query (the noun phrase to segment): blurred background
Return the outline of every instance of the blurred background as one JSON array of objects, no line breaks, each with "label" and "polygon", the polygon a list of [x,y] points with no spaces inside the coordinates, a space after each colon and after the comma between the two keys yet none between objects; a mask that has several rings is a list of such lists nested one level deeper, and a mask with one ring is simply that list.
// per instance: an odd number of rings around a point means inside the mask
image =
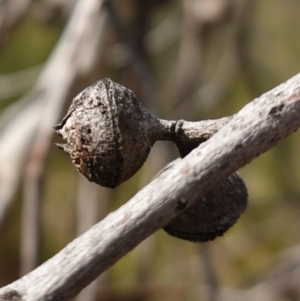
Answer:
[{"label": "blurred background", "polygon": [[[88,182],[72,167],[70,157],[54,146],[57,141],[52,128],[66,112],[72,98],[87,86],[99,79],[107,77],[131,89],[150,112],[161,118],[195,120],[220,118],[234,114],[250,101],[296,74],[300,71],[300,2],[295,0],[110,0],[106,1],[98,0],[1,0],[0,6],[0,286],[10,283],[51,257],[77,236],[127,201],[139,190],[168,162],[179,156],[176,150],[170,143],[156,143],[142,169],[131,179],[112,191]],[[298,152],[300,145],[300,135],[296,133],[240,170],[249,190],[249,206],[236,225],[223,236],[210,243],[196,244],[173,238],[161,230],[151,236],[83,291],[75,300],[127,301],[192,300],[214,301],[237,300],[300,300],[300,157]]]}]

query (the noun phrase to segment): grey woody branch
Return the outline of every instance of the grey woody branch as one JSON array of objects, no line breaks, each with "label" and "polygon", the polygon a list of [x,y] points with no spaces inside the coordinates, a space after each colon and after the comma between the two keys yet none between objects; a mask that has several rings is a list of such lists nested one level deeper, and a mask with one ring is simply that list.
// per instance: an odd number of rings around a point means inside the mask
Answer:
[{"label": "grey woody branch", "polygon": [[125,255],[147,237],[168,223],[186,208],[191,205],[207,192],[235,171],[272,147],[280,140],[297,130],[300,126],[300,73],[286,82],[248,104],[241,110],[213,136],[183,158],[161,173],[149,184],[118,210],[109,214],[106,218],[69,244],[55,256],[27,275],[7,286],[0,289],[0,300],[65,300],[74,296],[94,279]]}]

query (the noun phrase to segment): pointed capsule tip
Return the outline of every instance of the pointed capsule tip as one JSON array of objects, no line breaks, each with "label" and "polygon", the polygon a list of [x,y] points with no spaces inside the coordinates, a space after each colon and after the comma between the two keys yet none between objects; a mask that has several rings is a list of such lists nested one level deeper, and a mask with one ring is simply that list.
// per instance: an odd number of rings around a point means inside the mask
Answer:
[{"label": "pointed capsule tip", "polygon": [[65,144],[55,143],[56,146],[60,149],[61,149],[69,154],[73,153],[72,152],[70,148],[69,148],[67,144]]},{"label": "pointed capsule tip", "polygon": [[60,130],[54,130],[54,133],[58,135],[59,137],[63,137],[62,132],[61,134]]},{"label": "pointed capsule tip", "polygon": [[54,130],[56,131],[61,129],[62,128],[62,124],[60,123],[54,126],[53,127]]}]

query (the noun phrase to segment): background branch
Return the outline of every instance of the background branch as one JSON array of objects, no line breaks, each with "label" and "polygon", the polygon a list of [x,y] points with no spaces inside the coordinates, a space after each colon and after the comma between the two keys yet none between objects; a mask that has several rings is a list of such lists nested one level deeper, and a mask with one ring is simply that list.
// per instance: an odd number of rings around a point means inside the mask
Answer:
[{"label": "background branch", "polygon": [[213,301],[217,301],[222,300],[220,297],[219,287],[216,272],[213,265],[211,255],[209,243],[201,243],[203,244],[198,243],[199,251],[199,256],[201,256],[203,268],[205,276],[205,280],[206,280],[209,291],[209,296],[208,300]]},{"label": "background branch", "polygon": [[32,1],[30,0],[11,0],[9,1],[1,1],[0,4],[0,47],[3,46],[4,42],[8,35],[11,29],[26,12]]},{"label": "background branch", "polygon": [[[40,76],[34,89],[41,92],[41,98],[36,100],[44,102],[41,110],[39,123],[34,137],[25,172],[24,194],[22,223],[21,246],[21,263],[20,272],[22,275],[27,273],[37,266],[39,259],[40,229],[40,216],[42,193],[42,182],[52,137],[52,127],[57,121],[72,86],[77,76],[86,70],[86,64],[93,64],[96,60],[96,51],[104,24],[102,19],[99,14],[103,1],[93,0],[86,1],[78,0],[71,18],[58,44]],[[81,54],[86,44],[89,44],[90,52],[85,54],[86,59],[81,59]]]},{"label": "background branch", "polygon": [[[84,177],[80,173],[78,176],[78,185],[77,208],[77,235],[79,236],[90,228],[100,220],[107,214],[108,208],[108,204],[110,200],[111,190],[104,187],[97,186],[90,182]],[[99,287],[103,286],[104,279],[102,274],[101,281],[99,277],[94,281],[87,287],[77,296],[76,301],[92,301],[96,300],[96,296],[99,289]]]}]

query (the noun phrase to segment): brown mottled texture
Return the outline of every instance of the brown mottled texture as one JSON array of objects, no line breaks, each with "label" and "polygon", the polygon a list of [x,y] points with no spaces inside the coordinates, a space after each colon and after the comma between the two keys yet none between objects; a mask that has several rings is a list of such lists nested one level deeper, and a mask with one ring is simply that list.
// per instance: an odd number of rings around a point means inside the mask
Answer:
[{"label": "brown mottled texture", "polygon": [[158,140],[172,140],[177,146],[182,157],[183,156],[216,133],[231,118],[227,117],[217,120],[211,120],[196,122],[161,120],[150,114],[130,90],[108,79],[104,79],[95,83],[80,93],[73,101],[66,115],[60,124],[54,127],[56,133],[64,139],[66,143],[56,145],[71,155],[72,161],[78,170],[91,181],[106,187],[114,188],[128,179],[137,172],[146,159],[153,144]]},{"label": "brown mottled texture", "polygon": [[92,281],[149,236],[167,224],[182,212],[181,205],[185,208],[190,206],[215,186],[241,167],[268,150],[278,142],[294,132],[300,127],[300,73],[286,82],[249,103],[233,116],[231,120],[206,142],[201,144],[186,156],[171,167],[163,172],[125,204],[117,210],[111,213],[104,219],[82,235],[71,242],[55,256],[30,273],[18,280],[0,289],[0,300],[11,301],[17,296],[21,300],[31,301],[54,300],[66,300],[73,297]]},{"label": "brown mottled texture", "polygon": [[[208,192],[182,213],[175,218],[163,228],[167,233],[178,238],[195,242],[203,242],[213,240],[218,236],[222,236],[231,226],[233,226],[246,207],[248,202],[248,196],[247,189],[241,177],[236,172],[228,178],[215,186],[212,190]],[[182,157],[186,156],[191,151],[210,138],[223,126],[232,118],[230,117],[225,117],[218,120],[208,120],[196,122],[189,122],[182,120],[177,121],[175,131],[174,140]],[[176,160],[167,165],[165,169],[170,168]],[[185,169],[186,174],[189,171]]]},{"label": "brown mottled texture", "polygon": [[155,128],[156,119],[148,113],[130,90],[108,79],[104,79],[97,82],[80,93],[73,101],[66,116],[63,118],[62,122],[55,127],[56,132],[66,140],[66,144],[57,144],[60,148],[69,153],[76,168],[91,181],[95,182],[103,186],[114,188],[132,176],[142,165],[146,159],[151,147],[155,141],[152,134],[153,129],[149,128],[154,125]]},{"label": "brown mottled texture", "polygon": [[163,228],[167,233],[178,238],[195,242],[203,242],[212,240],[219,236],[221,236],[234,224],[245,209],[247,205],[247,189],[241,177],[236,172],[227,179],[216,185],[213,189],[208,192],[175,218]]},{"label": "brown mottled texture", "polygon": [[[167,140],[173,140],[177,146],[182,157],[186,155],[194,148],[214,135],[230,118],[225,117],[219,120],[211,120],[196,122],[160,120],[148,113],[133,93],[128,89],[108,79],[103,79],[88,87],[74,99],[68,112],[60,124],[55,127],[57,133],[65,139],[67,144],[57,144],[60,148],[69,153],[76,168],[91,181],[95,182],[101,185],[113,188],[130,178],[143,165],[154,142],[159,139]],[[179,238],[195,241],[207,241],[223,234],[230,226],[234,224],[241,213],[245,209],[247,202],[247,192],[242,180],[238,176],[233,176],[228,180],[214,188],[214,191],[201,198],[197,203],[175,219],[165,229],[168,233]],[[242,189],[234,189],[242,183]],[[225,201],[226,206],[219,206]],[[202,222],[199,226],[199,218]],[[205,202],[206,198],[209,207]]]}]

